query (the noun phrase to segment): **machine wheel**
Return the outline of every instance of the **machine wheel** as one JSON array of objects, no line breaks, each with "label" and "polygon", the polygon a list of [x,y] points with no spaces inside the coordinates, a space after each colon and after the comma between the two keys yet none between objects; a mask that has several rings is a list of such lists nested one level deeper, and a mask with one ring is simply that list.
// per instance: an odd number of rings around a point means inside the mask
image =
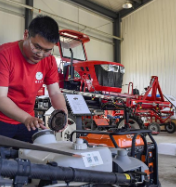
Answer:
[{"label": "machine wheel", "polygon": [[166,122],[165,128],[168,133],[174,133],[176,129],[175,125],[176,124],[172,122],[168,122],[167,124]]},{"label": "machine wheel", "polygon": [[[132,129],[144,129],[144,123],[143,122],[139,117],[135,116],[130,116],[129,119],[129,124]],[[124,118],[121,118],[117,124],[117,128],[121,128],[125,127],[125,122]]]},{"label": "machine wheel", "polygon": [[133,94],[135,95],[139,95],[139,90],[137,89],[133,89]]},{"label": "machine wheel", "polygon": [[148,129],[151,130],[153,135],[155,135],[159,134],[160,130],[160,127],[158,123],[152,122],[154,123],[150,123],[148,126]]}]

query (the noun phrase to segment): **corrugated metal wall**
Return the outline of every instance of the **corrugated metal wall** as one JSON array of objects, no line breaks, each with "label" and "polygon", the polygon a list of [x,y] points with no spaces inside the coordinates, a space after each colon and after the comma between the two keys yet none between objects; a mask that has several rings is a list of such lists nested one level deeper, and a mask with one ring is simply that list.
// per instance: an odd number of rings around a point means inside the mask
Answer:
[{"label": "corrugated metal wall", "polygon": [[[130,81],[134,82],[134,86],[138,88],[142,92],[143,88],[149,85],[150,77],[153,75],[159,76],[159,80],[163,93],[172,95],[176,97],[176,36],[176,0],[154,0],[154,1],[126,17],[122,21],[122,29],[121,34],[124,39],[121,44],[122,50],[122,64],[124,64],[126,71],[124,78],[124,84],[130,82]],[[124,91],[126,91],[126,86],[123,87]]]},{"label": "corrugated metal wall", "polygon": [[[20,40],[23,36],[25,20],[24,19],[24,8],[15,6],[11,6],[1,1],[0,2],[0,45],[4,43],[9,42]],[[17,2],[24,3],[25,3],[25,0],[17,0]]]}]

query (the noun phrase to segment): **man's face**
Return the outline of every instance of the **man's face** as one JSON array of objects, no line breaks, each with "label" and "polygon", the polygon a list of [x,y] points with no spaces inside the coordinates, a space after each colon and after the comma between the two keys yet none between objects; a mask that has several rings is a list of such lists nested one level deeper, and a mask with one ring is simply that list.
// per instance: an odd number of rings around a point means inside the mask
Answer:
[{"label": "man's face", "polygon": [[25,38],[24,39],[23,47],[23,51],[27,60],[30,64],[36,64],[44,58],[50,55],[51,55],[53,49],[55,44],[47,41],[46,39],[39,35],[34,36],[36,37],[29,37],[29,36]]}]

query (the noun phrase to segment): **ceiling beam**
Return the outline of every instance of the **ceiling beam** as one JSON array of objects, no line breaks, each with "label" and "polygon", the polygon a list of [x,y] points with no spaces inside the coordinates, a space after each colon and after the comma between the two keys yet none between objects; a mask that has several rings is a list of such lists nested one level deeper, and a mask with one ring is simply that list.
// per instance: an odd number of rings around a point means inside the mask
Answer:
[{"label": "ceiling beam", "polygon": [[120,14],[120,18],[122,18],[129,14],[133,12],[137,9],[154,0],[141,0],[141,3],[140,4],[136,2],[134,2],[136,0],[133,0],[133,6],[131,9],[123,9],[118,12]]},{"label": "ceiling beam", "polygon": [[[114,62],[116,62],[121,63],[121,41],[119,40],[115,40],[114,38],[113,42],[114,40]],[[114,18],[113,27],[113,32],[114,36],[118,36],[119,38],[120,34],[120,29],[121,31],[120,26],[121,26],[120,21],[121,20],[119,14],[115,20]]]},{"label": "ceiling beam", "polygon": [[[29,25],[33,18],[33,11],[32,11],[29,9],[25,8],[25,29],[28,29]],[[32,6],[33,8],[33,0],[26,0],[26,5]]]},{"label": "ceiling beam", "polygon": [[114,12],[110,10],[95,3],[87,0],[70,0],[68,1],[73,2],[84,7],[99,13],[110,18],[115,19],[117,18],[117,13]]},{"label": "ceiling beam", "polygon": [[141,1],[143,0],[132,0],[134,1],[140,4],[141,4]]}]

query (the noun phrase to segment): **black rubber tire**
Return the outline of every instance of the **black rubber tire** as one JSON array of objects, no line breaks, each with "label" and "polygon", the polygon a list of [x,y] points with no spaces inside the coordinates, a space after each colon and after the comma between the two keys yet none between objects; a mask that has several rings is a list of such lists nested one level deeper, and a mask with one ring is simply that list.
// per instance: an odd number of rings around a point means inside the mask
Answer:
[{"label": "black rubber tire", "polygon": [[138,89],[133,89],[133,95],[139,95],[140,94]]},{"label": "black rubber tire", "polygon": [[159,134],[160,131],[160,127],[158,123],[154,122],[153,122],[148,125],[148,129],[151,130],[153,135],[155,135]]},{"label": "black rubber tire", "polygon": [[165,130],[169,133],[174,133],[176,129],[175,124],[176,123],[170,122],[169,122],[165,124]]},{"label": "black rubber tire", "polygon": [[[130,126],[134,129],[144,129],[145,127],[143,121],[137,116],[130,116],[129,118],[129,122]],[[117,124],[117,128],[123,128],[124,126],[124,120],[125,122],[124,118],[120,118],[119,122]],[[135,126],[136,127],[133,127],[133,123]],[[138,124],[138,128],[137,126]]]}]

